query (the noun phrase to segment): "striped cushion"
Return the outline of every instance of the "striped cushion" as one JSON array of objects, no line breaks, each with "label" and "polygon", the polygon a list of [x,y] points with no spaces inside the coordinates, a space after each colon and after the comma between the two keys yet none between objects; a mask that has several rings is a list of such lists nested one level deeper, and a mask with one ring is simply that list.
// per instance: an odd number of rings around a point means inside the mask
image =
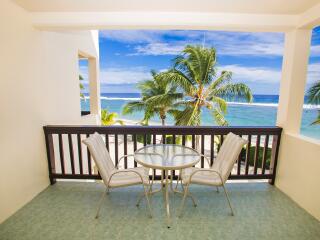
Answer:
[{"label": "striped cushion", "polygon": [[106,185],[108,182],[109,178],[114,171],[116,171],[116,169],[111,158],[109,153],[100,134],[96,133],[95,133],[86,139],[82,141],[88,147],[91,154],[97,166],[102,179]]},{"label": "striped cushion", "polygon": [[[234,165],[237,160],[242,148],[247,142],[246,140],[232,133],[228,133],[222,145],[214,163],[211,168],[212,169],[220,173],[223,183],[226,182],[231,172]],[[216,173],[211,173],[207,171],[199,172],[192,176],[191,182],[197,184],[212,185],[217,186],[222,185],[220,178]],[[182,175],[181,176],[184,184],[188,184],[190,176],[194,171],[201,169],[199,168],[190,168],[182,171]]]}]

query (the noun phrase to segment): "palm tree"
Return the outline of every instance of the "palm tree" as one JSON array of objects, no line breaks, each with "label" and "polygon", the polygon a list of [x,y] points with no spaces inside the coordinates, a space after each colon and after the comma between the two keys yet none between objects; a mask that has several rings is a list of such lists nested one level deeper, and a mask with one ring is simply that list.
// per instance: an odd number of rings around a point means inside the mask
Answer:
[{"label": "palm tree", "polygon": [[[315,83],[309,88],[308,93],[308,102],[312,104],[316,104],[319,105],[320,103],[320,81],[318,81]],[[318,115],[316,120],[312,123],[312,125],[316,125],[320,124],[320,111],[318,111]]]},{"label": "palm tree", "polygon": [[172,111],[177,125],[186,125],[197,126],[201,125],[201,114],[202,108],[206,108],[210,110],[216,123],[219,125],[229,125],[224,116],[227,110],[227,104],[223,97],[235,97],[244,98],[246,101],[251,102],[253,97],[250,88],[246,85],[242,83],[231,83],[232,73],[228,71],[217,72],[216,65],[217,61],[216,56],[216,50],[213,48],[206,48],[199,46],[195,46],[187,45],[181,54],[174,59],[174,65],[172,69],[159,75],[159,77],[164,81],[171,81],[177,85],[184,91],[185,99],[176,103],[175,106],[179,109]]},{"label": "palm tree", "polygon": [[116,123],[120,123],[118,124],[124,125],[123,121],[114,119],[118,116],[117,113],[111,112],[111,114],[108,110],[104,109],[102,110],[101,111],[101,124],[104,125],[114,125]]},{"label": "palm tree", "polygon": [[143,81],[136,86],[140,89],[142,97],[140,101],[133,101],[126,104],[123,109],[123,114],[131,114],[140,111],[144,111],[144,117],[142,121],[146,124],[148,124],[148,122],[153,116],[158,115],[161,120],[162,125],[164,126],[167,115],[169,113],[172,111],[172,107],[177,100],[182,99],[183,95],[182,93],[177,92],[177,87],[170,83],[170,81],[166,81],[160,78],[158,74],[154,71],[151,71],[152,79]]}]

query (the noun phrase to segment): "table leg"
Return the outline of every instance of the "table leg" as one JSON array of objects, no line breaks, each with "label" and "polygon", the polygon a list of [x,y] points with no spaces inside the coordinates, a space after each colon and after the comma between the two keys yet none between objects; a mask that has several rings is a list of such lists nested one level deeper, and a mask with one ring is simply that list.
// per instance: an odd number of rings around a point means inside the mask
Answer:
[{"label": "table leg", "polygon": [[168,174],[168,170],[165,170],[165,201],[167,217],[167,227],[170,228],[171,219],[170,217],[170,213],[169,196],[169,183]]}]

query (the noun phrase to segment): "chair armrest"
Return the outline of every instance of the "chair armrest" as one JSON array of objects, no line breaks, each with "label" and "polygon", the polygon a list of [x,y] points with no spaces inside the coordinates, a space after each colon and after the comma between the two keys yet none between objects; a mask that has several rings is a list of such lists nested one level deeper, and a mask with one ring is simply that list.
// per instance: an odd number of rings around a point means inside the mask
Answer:
[{"label": "chair armrest", "polygon": [[210,168],[212,165],[210,163],[210,161],[208,157],[203,154],[199,153],[200,156],[205,158]]},{"label": "chair armrest", "polygon": [[109,176],[108,185],[109,186],[111,180],[114,175],[121,173],[133,173],[139,176],[142,182],[143,185],[144,183],[143,178],[141,174],[133,170],[127,169],[123,170],[118,170],[112,173],[110,177]]},{"label": "chair armrest", "polygon": [[119,158],[117,165],[116,164],[116,169],[119,169],[119,164],[121,161],[122,160],[126,157],[134,157],[134,154],[128,154],[130,155],[125,155]]}]

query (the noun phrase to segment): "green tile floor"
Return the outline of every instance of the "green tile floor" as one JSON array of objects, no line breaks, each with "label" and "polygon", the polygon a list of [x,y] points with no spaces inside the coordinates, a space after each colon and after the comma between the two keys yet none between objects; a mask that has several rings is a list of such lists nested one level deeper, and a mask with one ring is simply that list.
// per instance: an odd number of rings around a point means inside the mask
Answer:
[{"label": "green tile floor", "polygon": [[6,221],[0,225],[0,240],[40,239],[51,240],[63,239],[67,240],[80,239],[128,239],[132,240],[139,239],[221,239],[225,240],[232,239],[267,239],[274,240],[278,239],[305,240],[320,239],[320,223],[281,192],[274,187],[266,183],[231,183],[227,184],[232,203],[235,209],[235,217],[230,216],[228,207],[222,192],[218,193],[211,188],[199,186],[192,186],[191,191],[198,201],[198,208],[193,208],[190,198],[187,202],[184,216],[178,219],[175,215],[181,200],[181,195],[171,195],[171,205],[173,220],[171,229],[166,228],[162,194],[153,195],[152,202],[154,213],[154,219],[149,219],[144,201],[138,209],[135,205],[137,195],[141,191],[141,187],[133,187],[112,190],[110,195],[106,197],[99,220],[94,219],[97,203],[104,189],[101,183],[59,182],[49,187]]}]

